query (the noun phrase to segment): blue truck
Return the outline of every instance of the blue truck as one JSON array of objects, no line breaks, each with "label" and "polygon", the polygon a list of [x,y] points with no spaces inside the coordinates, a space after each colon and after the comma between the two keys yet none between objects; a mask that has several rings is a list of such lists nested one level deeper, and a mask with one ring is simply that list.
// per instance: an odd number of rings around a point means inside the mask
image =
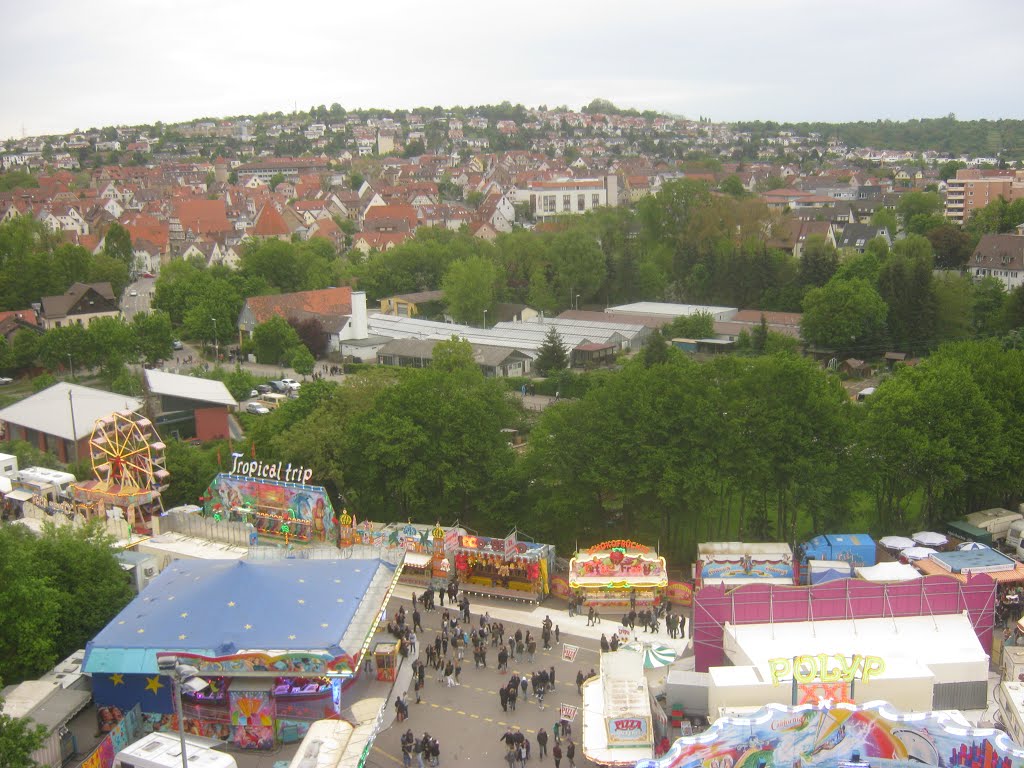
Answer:
[{"label": "blue truck", "polygon": [[868,534],[826,534],[814,537],[802,546],[801,571],[801,583],[808,584],[808,561],[813,560],[848,562],[852,568],[876,565],[876,543]]}]

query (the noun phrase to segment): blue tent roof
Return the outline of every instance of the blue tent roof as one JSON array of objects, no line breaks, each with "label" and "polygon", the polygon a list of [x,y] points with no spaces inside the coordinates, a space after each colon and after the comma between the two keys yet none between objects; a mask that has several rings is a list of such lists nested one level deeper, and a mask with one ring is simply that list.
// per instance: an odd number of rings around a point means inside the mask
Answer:
[{"label": "blue tent roof", "polygon": [[268,561],[218,560],[179,560],[172,563],[89,643],[83,667],[88,672],[157,672],[156,654],[172,650],[208,656],[231,655],[242,650],[323,651],[335,655],[358,652],[359,648],[342,649],[339,644],[371,586],[392,581],[394,566],[379,560],[286,560]]}]

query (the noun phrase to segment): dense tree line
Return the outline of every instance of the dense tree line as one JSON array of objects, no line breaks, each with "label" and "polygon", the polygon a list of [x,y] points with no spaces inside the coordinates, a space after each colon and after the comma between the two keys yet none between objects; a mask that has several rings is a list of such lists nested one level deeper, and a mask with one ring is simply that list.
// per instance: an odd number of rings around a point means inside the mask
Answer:
[{"label": "dense tree line", "polygon": [[0,624],[0,677],[9,682],[31,679],[49,670],[56,662],[81,648],[129,602],[133,594],[127,578],[114,556],[111,541],[97,520],[82,529],[47,526],[39,537],[20,525],[0,525],[0,613],[9,619]]},{"label": "dense tree line", "polygon": [[986,156],[1000,155],[1005,159],[1018,159],[1024,157],[1024,121],[1012,119],[986,120],[957,120],[953,114],[943,117],[897,121],[883,120],[846,123],[803,123],[743,122],[733,125],[737,130],[750,133],[754,138],[777,135],[779,131],[791,131],[804,136],[814,132],[826,138],[836,137],[851,147],[866,147],[918,151],[925,148],[955,155]]},{"label": "dense tree line", "polygon": [[[728,539],[800,541],[811,533],[844,529],[897,534],[990,506],[1015,504],[1024,492],[1024,353],[993,340],[948,344],[916,367],[899,367],[864,404],[851,403],[836,375],[797,355],[723,356],[701,364],[668,347],[658,360],[642,354],[615,371],[589,374],[587,389],[531,418],[519,408],[519,397],[478,372],[465,342],[446,342],[435,348],[435,366],[420,370],[379,369],[353,376],[343,385],[322,381],[305,385],[300,396],[269,415],[247,419],[259,456],[308,465],[358,516],[376,519],[460,522],[479,530],[502,532],[515,526],[568,552],[575,544],[622,535],[660,541],[663,551],[681,562],[691,558],[698,541]],[[517,454],[500,432],[505,427],[529,432],[527,451]]]}]

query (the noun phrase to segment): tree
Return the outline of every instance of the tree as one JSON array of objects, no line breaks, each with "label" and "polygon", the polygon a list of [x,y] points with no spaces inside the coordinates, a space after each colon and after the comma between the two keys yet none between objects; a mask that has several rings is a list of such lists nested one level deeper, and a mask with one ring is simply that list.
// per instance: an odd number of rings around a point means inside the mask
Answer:
[{"label": "tree", "polygon": [[168,360],[173,354],[173,332],[170,318],[167,313],[157,310],[150,313],[144,312],[138,313],[132,318],[131,329],[135,337],[136,347],[145,362],[151,364],[155,364],[161,360]]},{"label": "tree", "polygon": [[199,291],[195,296],[192,305],[186,312],[183,319],[183,326],[186,334],[191,338],[214,341],[222,345],[233,339],[236,333],[236,324],[243,304],[243,300],[237,289],[227,280],[219,278],[210,278],[202,283]]},{"label": "tree", "polygon": [[278,185],[286,181],[286,179],[283,173],[280,172],[273,174],[268,183],[268,189],[275,190]]},{"label": "tree", "polygon": [[354,171],[349,175],[349,185],[350,189],[357,191],[361,188],[365,181],[363,175]]},{"label": "tree", "polygon": [[121,262],[130,270],[134,264],[134,254],[130,234],[124,227],[116,222],[112,222],[104,237],[104,251],[106,255]]},{"label": "tree", "polygon": [[534,369],[542,376],[547,376],[554,372],[566,369],[568,365],[568,353],[556,328],[552,326],[548,331],[542,344],[539,348],[537,356],[534,362]]},{"label": "tree", "polygon": [[644,365],[649,366],[667,362],[669,355],[669,347],[664,336],[659,332],[655,331],[650,335],[646,344],[645,344],[641,355]]},{"label": "tree", "polygon": [[2,713],[4,701],[0,696],[0,764],[6,768],[37,768],[37,764],[31,757],[31,753],[40,748],[43,744],[48,731],[43,725],[37,724],[25,717],[16,718]]},{"label": "tree", "polygon": [[57,657],[62,658],[79,648],[83,648],[133,597],[133,591],[126,579],[112,548],[114,541],[105,531],[102,521],[93,519],[84,527],[62,526],[46,526],[32,549],[34,568],[60,590],[60,616],[56,647]]},{"label": "tree", "polygon": [[115,296],[119,296],[123,291],[130,281],[129,265],[120,259],[111,256],[105,252],[94,255],[91,259],[88,278],[89,282],[109,282]]},{"label": "tree", "polygon": [[282,317],[275,315],[266,321],[255,326],[252,335],[257,361],[264,364],[277,365],[288,359],[292,350],[301,345],[299,337],[294,328]]},{"label": "tree", "polygon": [[878,353],[884,341],[888,306],[872,285],[865,280],[858,278],[844,280],[834,278],[823,287],[810,290],[804,298],[801,331],[805,341],[814,346],[834,350],[840,355],[853,354],[863,357]]},{"label": "tree", "polygon": [[305,377],[312,374],[316,362],[310,350],[304,345],[300,343],[294,350],[291,357],[291,367],[299,374]]},{"label": "tree", "polygon": [[748,193],[741,180],[734,174],[725,178],[719,185],[719,191],[737,198],[746,197]]},{"label": "tree", "polygon": [[321,321],[315,317],[309,317],[302,319],[291,317],[287,321],[296,331],[302,344],[310,351],[315,359],[323,357],[327,350],[329,339]]},{"label": "tree", "polygon": [[986,276],[976,283],[974,289],[973,320],[976,335],[980,337],[987,337],[1000,334],[1002,330],[1002,323],[1004,315],[1004,308],[1008,298],[1003,283],[997,278]]},{"label": "tree", "polygon": [[667,339],[678,338],[698,339],[711,338],[714,334],[714,316],[708,312],[701,311],[688,315],[680,315],[662,329],[662,333]]},{"label": "tree", "polygon": [[[11,683],[33,678],[51,668],[58,659],[57,649],[61,612],[61,600],[60,585],[52,583],[46,573],[39,570],[34,555],[35,537],[28,529],[15,525],[2,525],[0,529],[0,615],[17,619],[0,622],[0,676]],[[0,739],[5,738],[0,730]]]},{"label": "tree", "polygon": [[934,344],[935,300],[932,285],[932,274],[933,262],[930,243],[925,237],[912,234],[897,242],[890,257],[882,266],[878,280],[878,292],[888,305],[887,326],[891,343],[898,349],[920,353]]},{"label": "tree", "polygon": [[929,230],[925,234],[932,246],[935,256],[935,266],[941,269],[958,270],[964,267],[970,257],[972,250],[972,238],[958,226],[947,222]]},{"label": "tree", "polygon": [[798,269],[798,279],[801,285],[811,287],[817,287],[825,285],[837,271],[839,264],[838,252],[823,236],[813,235],[808,237],[802,251]]},{"label": "tree", "polygon": [[889,232],[890,236],[894,237],[898,231],[899,227],[896,215],[890,210],[881,206],[875,211],[870,220],[870,224],[874,227],[883,227]]},{"label": "tree", "polygon": [[450,313],[456,321],[473,324],[483,320],[483,312],[494,307],[500,274],[496,264],[490,259],[484,256],[474,256],[454,262],[448,267],[441,284],[444,291],[444,299]]},{"label": "tree", "polygon": [[896,209],[905,227],[917,216],[927,217],[942,212],[942,200],[938,193],[915,191],[903,194],[896,205]]}]

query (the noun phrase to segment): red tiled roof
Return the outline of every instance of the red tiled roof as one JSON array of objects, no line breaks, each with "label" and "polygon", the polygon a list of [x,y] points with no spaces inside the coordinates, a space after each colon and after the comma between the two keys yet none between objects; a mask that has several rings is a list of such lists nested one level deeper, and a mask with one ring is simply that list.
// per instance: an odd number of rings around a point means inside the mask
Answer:
[{"label": "red tiled roof", "polygon": [[252,229],[252,234],[259,237],[271,237],[286,236],[290,235],[290,231],[282,216],[272,204],[265,204],[257,215],[255,223]]},{"label": "red tiled roof", "polygon": [[38,321],[35,309],[29,308],[27,309],[13,310],[0,312],[0,322],[12,318],[16,318],[21,320],[26,323],[33,325],[38,325]]},{"label": "red tiled roof", "polygon": [[302,313],[320,315],[351,315],[351,288],[346,286],[332,288],[276,295],[257,296],[249,297],[246,301],[246,305],[252,314],[257,324],[265,321],[276,315],[286,318],[294,314]]},{"label": "red tiled roof", "polygon": [[213,234],[230,232],[233,228],[227,217],[225,202],[220,199],[215,200],[195,199],[183,199],[174,203],[174,211],[183,228],[198,234]]},{"label": "red tiled roof", "polygon": [[417,220],[416,209],[410,205],[385,205],[381,206],[372,206],[365,212],[364,221],[372,221],[380,219],[384,219],[401,220],[406,222],[411,230],[416,228]]}]

